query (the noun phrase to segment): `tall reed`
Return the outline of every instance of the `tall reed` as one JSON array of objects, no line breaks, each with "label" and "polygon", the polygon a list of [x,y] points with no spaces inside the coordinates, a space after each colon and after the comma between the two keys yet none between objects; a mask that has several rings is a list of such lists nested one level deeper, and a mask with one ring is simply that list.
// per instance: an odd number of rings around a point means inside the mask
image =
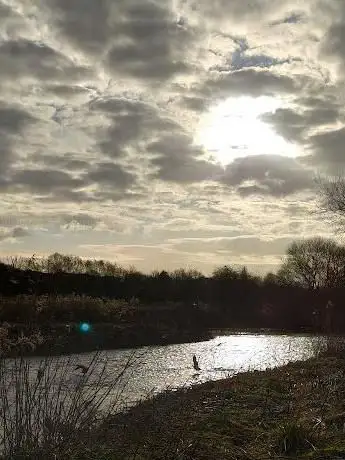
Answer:
[{"label": "tall reed", "polygon": [[44,358],[37,364],[37,360],[20,358],[0,360],[0,448],[3,458],[68,458],[77,447],[89,443],[99,422],[116,410],[121,401],[122,395],[138,357],[131,353],[121,366],[109,372],[109,366],[101,353],[96,353],[88,363],[83,363],[86,372],[78,374],[75,369],[78,363],[76,357]]}]

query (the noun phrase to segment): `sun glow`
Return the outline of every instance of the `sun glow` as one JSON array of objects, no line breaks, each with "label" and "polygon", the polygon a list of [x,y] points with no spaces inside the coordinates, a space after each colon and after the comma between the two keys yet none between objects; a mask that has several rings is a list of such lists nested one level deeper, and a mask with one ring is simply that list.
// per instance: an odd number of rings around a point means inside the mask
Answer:
[{"label": "sun glow", "polygon": [[278,99],[272,97],[262,96],[257,98],[249,97],[230,98],[211,109],[201,121],[195,141],[198,144],[202,146],[211,154],[215,161],[225,166],[237,158],[252,155],[272,154],[292,157],[296,157],[299,153],[297,145],[287,142],[283,137],[279,136],[269,124],[260,119],[261,115],[274,113],[277,109],[282,107],[282,102]]}]

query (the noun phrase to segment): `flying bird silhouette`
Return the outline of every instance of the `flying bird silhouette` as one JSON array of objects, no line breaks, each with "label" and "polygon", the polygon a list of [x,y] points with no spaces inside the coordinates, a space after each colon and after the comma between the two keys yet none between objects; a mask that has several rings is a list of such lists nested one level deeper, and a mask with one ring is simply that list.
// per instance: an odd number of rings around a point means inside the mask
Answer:
[{"label": "flying bird silhouette", "polygon": [[86,374],[89,368],[81,364],[79,364],[75,367],[75,371],[76,370],[80,369],[83,374]]}]

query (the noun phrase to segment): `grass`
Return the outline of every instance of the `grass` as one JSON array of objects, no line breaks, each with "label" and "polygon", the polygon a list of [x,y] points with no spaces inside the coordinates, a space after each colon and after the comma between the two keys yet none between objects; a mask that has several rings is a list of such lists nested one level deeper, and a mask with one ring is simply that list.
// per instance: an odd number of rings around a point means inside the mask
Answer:
[{"label": "grass", "polygon": [[19,358],[8,360],[2,359],[0,363],[0,452],[3,459],[36,458],[52,459],[73,458],[88,442],[92,433],[106,416],[116,409],[136,358],[133,354],[129,354],[127,362],[109,377],[107,364],[97,352],[86,365],[88,370],[85,374],[72,374],[77,363],[76,358],[43,359],[37,368],[37,362]]}]

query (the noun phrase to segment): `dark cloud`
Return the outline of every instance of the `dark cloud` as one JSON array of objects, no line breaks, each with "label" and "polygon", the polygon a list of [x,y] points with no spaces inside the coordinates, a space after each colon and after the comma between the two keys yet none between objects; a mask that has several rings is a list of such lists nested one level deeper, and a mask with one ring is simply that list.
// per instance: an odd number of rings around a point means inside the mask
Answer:
[{"label": "dark cloud", "polygon": [[339,105],[338,107],[322,107],[312,110],[307,111],[303,114],[307,122],[311,127],[318,126],[335,123],[338,119],[340,115]]},{"label": "dark cloud", "polygon": [[133,174],[126,171],[119,165],[110,162],[108,163],[100,163],[92,170],[88,173],[87,177],[90,181],[98,184],[103,187],[105,186],[109,186],[115,190],[125,190],[129,188],[135,184],[136,178]]},{"label": "dark cloud", "polygon": [[[136,177],[132,174],[126,171],[119,165],[112,163],[99,163],[82,175],[76,177],[69,173],[61,170],[47,169],[28,169],[17,171],[10,176],[8,181],[4,186],[6,192],[17,193],[24,192],[34,194],[42,202],[74,202],[78,203],[89,202],[102,202],[108,199],[116,199],[116,201],[130,196],[131,188],[136,182]],[[97,185],[98,189],[87,190],[86,187],[92,185]]]},{"label": "dark cloud", "polygon": [[10,177],[10,182],[8,185],[8,191],[15,192],[26,192],[43,195],[56,194],[65,194],[66,196],[71,192],[86,185],[85,179],[76,178],[65,172],[59,170],[45,169],[24,169],[14,172]]},{"label": "dark cloud", "polygon": [[52,18],[62,35],[79,48],[86,52],[101,56],[107,53],[106,60],[108,66],[113,73],[146,79],[165,80],[176,73],[188,71],[189,65],[184,58],[193,40],[193,32],[185,21],[178,21],[176,14],[172,13],[168,3],[143,0],[139,2],[120,0],[116,2],[104,0],[49,0],[48,4],[52,12]]},{"label": "dark cloud", "polygon": [[164,4],[145,2],[133,3],[128,2],[128,6],[123,12],[122,20],[116,23],[116,40],[108,56],[108,62],[111,69],[116,73],[121,73],[135,77],[160,81],[169,78],[175,74],[188,71],[190,67],[185,58],[193,41],[193,30],[177,21],[176,17]]},{"label": "dark cloud", "polygon": [[272,124],[276,132],[290,142],[296,142],[303,143],[310,128],[318,127],[323,125],[332,124],[336,122],[340,115],[340,108],[335,104],[326,105],[325,102],[319,101],[319,105],[314,101],[313,107],[305,110],[299,110],[298,112],[290,108],[281,108],[272,113],[267,113],[260,116],[260,119],[265,122]]},{"label": "dark cloud", "polygon": [[125,73],[140,78],[144,78],[158,80],[166,79],[177,73],[187,73],[189,68],[187,64],[181,61],[176,61],[166,60],[166,52],[167,52],[161,44],[157,44],[154,50],[146,50],[154,53],[149,60],[147,57],[144,46],[140,49],[137,44],[122,45],[121,44],[111,50],[108,56],[110,67],[120,73]]},{"label": "dark cloud", "polygon": [[56,84],[54,85],[47,85],[45,88],[46,91],[49,91],[54,94],[64,99],[64,98],[68,98],[72,96],[76,96],[82,94],[86,94],[90,92],[89,88],[84,87],[76,85]]},{"label": "dark cloud", "polygon": [[152,123],[157,117],[156,111],[149,105],[138,101],[133,101],[123,98],[108,98],[106,99],[98,99],[90,104],[91,110],[105,113],[110,118],[112,122],[109,128],[107,128],[104,138],[98,145],[102,152],[111,158],[115,158],[123,155],[125,147],[130,143],[138,139]]},{"label": "dark cloud", "polygon": [[112,18],[111,11],[111,2],[108,0],[72,0],[48,0],[47,3],[52,10],[52,18],[60,31],[65,36],[78,47],[92,53],[102,52],[107,44],[110,35],[112,30],[111,22]]},{"label": "dark cloud", "polygon": [[208,102],[203,97],[189,96],[184,96],[181,101],[181,105],[193,111],[198,112],[202,112],[207,108]]},{"label": "dark cloud", "polygon": [[152,176],[164,181],[183,183],[187,183],[198,182],[208,180],[212,180],[221,173],[221,168],[207,161],[203,157],[204,153],[199,147],[194,145],[191,138],[187,135],[180,134],[176,133],[175,135],[167,135],[148,145],[147,150],[149,154],[155,155],[151,162],[152,166],[158,169]]},{"label": "dark cloud", "polygon": [[35,122],[35,118],[23,109],[12,106],[0,101],[0,134],[1,138],[0,149],[0,188],[7,183],[6,177],[1,177],[2,174],[6,174],[7,170],[14,161],[16,157],[15,150],[15,145],[16,141],[24,131],[26,127]]},{"label": "dark cloud", "polygon": [[274,113],[268,113],[261,115],[260,119],[265,122],[273,125],[276,132],[287,140],[293,142],[301,142],[303,138],[303,134],[308,127],[305,118],[299,113],[298,113],[292,109],[286,108],[277,109]]},{"label": "dark cloud", "polygon": [[223,175],[219,180],[222,184],[236,188],[242,196],[247,196],[253,194],[265,194],[279,197],[287,195],[303,190],[312,188],[314,184],[311,172],[293,159],[276,155],[256,155],[237,159],[227,167]]},{"label": "dark cloud", "polygon": [[309,160],[312,164],[327,166],[332,170],[345,166],[344,146],[345,144],[345,127],[317,134],[310,137],[309,140],[313,155]]},{"label": "dark cloud", "polygon": [[84,160],[73,158],[75,153],[67,153],[56,156],[39,153],[32,154],[29,159],[37,165],[42,165],[50,167],[50,168],[55,167],[60,170],[73,171],[85,171],[89,169],[90,163]]},{"label": "dark cloud", "polygon": [[181,158],[161,156],[162,157],[157,158],[152,161],[153,166],[158,167],[158,172],[153,175],[156,178],[165,181],[180,183],[186,183],[199,182],[207,180],[212,180],[215,175],[219,174],[219,168],[215,165],[204,160],[198,160],[191,158]]},{"label": "dark cloud", "polygon": [[146,136],[151,136],[157,131],[159,132],[171,130],[181,129],[176,122],[160,116],[157,108],[141,101],[128,99],[119,97],[101,98],[95,100],[90,103],[90,110],[99,112],[104,114],[111,120],[111,124],[106,130],[105,134],[102,139],[98,144],[98,146],[104,154],[112,158],[116,158],[124,155],[127,146],[138,141]]},{"label": "dark cloud", "polygon": [[267,70],[262,70],[249,68],[242,70],[230,72],[211,72],[212,77],[206,81],[200,89],[201,93],[207,96],[212,96],[216,97],[225,96],[236,96],[247,95],[256,97],[266,95],[275,95],[281,93],[293,93],[297,88],[297,84],[294,79],[285,75],[279,75]]},{"label": "dark cloud", "polygon": [[43,80],[48,80],[59,79],[63,81],[68,80],[76,80],[91,77],[93,73],[89,68],[75,65],[69,58],[43,43],[39,43],[24,39],[12,40],[3,42],[0,47],[0,65],[2,78],[6,78],[11,79],[31,76]]},{"label": "dark cloud", "polygon": [[8,19],[12,17],[13,17],[14,14],[12,10],[9,6],[5,5],[2,3],[0,3],[0,24],[4,22]]},{"label": "dark cloud", "polygon": [[35,121],[35,118],[31,116],[28,112],[18,108],[12,107],[0,102],[0,130],[2,134],[19,134],[26,126]]},{"label": "dark cloud", "polygon": [[344,45],[345,39],[345,6],[344,8],[342,22],[337,21],[331,25],[326,35],[323,39],[320,49],[321,56],[326,59],[336,59],[341,64],[343,69],[345,65],[345,49]]},{"label": "dark cloud", "polygon": [[30,233],[27,229],[20,227],[15,227],[12,231],[11,236],[14,238],[22,238],[30,235]]},{"label": "dark cloud", "polygon": [[312,95],[305,95],[297,99],[296,102],[298,105],[303,106],[309,109],[318,109],[324,107],[329,108],[327,109],[334,108],[339,108],[336,97],[333,96],[328,94],[322,94],[318,96]]}]

